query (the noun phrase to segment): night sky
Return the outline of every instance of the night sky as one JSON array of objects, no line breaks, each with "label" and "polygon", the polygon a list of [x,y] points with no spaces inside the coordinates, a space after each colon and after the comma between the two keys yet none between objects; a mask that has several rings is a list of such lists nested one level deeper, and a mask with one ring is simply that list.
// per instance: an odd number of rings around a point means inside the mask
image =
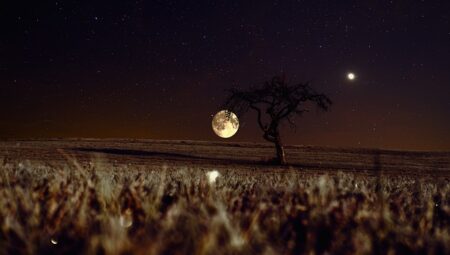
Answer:
[{"label": "night sky", "polygon": [[[298,127],[295,131],[285,126],[282,133],[285,143],[294,144],[422,150],[450,150],[450,1],[234,1],[170,1],[74,1],[63,1],[2,1],[0,7],[0,138],[88,137],[109,137],[263,142],[253,114],[243,116],[238,134],[229,140],[216,137],[211,128],[212,115],[218,111],[226,96],[225,89],[235,86],[245,88],[262,82],[283,73],[290,82],[310,81],[312,86],[328,95],[334,102],[330,112],[313,111],[297,120]],[[357,78],[350,82],[346,77],[348,72],[354,72]]]}]

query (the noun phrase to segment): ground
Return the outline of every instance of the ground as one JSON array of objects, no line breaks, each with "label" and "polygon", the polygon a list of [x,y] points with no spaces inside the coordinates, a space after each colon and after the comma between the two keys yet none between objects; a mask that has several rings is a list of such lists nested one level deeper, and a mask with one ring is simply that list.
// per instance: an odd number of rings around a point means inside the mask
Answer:
[{"label": "ground", "polygon": [[271,144],[206,142],[196,141],[124,140],[65,139],[0,141],[0,160],[3,159],[0,171],[0,254],[99,254],[296,254],[309,253],[405,254],[415,253],[450,254],[450,152],[411,152],[389,150],[287,146],[286,153],[289,166],[277,166],[270,163],[275,151]]}]

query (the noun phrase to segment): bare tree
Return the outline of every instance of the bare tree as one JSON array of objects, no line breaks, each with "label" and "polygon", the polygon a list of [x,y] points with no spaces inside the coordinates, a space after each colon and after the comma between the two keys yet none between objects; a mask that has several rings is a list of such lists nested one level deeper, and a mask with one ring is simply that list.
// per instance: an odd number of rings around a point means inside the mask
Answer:
[{"label": "bare tree", "polygon": [[258,87],[253,87],[247,90],[242,90],[234,88],[229,90],[229,95],[225,102],[224,107],[230,111],[234,112],[240,116],[244,114],[250,109],[254,110],[257,114],[257,122],[260,128],[263,132],[264,139],[275,144],[276,152],[276,162],[283,165],[286,164],[285,154],[279,130],[280,124],[286,120],[292,127],[296,127],[294,121],[294,117],[309,111],[304,105],[309,102],[314,104],[321,110],[328,110],[332,103],[330,99],[325,95],[320,93],[316,93],[309,85],[309,83],[302,83],[291,85],[286,83],[284,77],[276,76],[271,80],[264,83]]}]

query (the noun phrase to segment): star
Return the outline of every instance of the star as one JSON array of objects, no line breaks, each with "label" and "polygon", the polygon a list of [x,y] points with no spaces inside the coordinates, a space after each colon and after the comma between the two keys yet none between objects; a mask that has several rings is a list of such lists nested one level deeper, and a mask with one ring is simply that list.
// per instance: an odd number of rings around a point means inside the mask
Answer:
[{"label": "star", "polygon": [[347,79],[349,80],[353,80],[357,77],[356,76],[354,73],[350,72],[347,74]]}]

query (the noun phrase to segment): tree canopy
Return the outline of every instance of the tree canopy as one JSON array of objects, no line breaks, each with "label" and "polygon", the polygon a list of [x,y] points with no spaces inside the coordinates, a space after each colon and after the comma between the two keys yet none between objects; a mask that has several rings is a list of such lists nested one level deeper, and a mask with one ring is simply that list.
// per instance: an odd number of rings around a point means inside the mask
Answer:
[{"label": "tree canopy", "polygon": [[[333,102],[324,94],[315,92],[311,86],[307,83],[288,84],[283,77],[275,76],[269,81],[263,83],[262,85],[244,90],[235,88],[229,89],[229,95],[225,101],[224,107],[230,111],[235,112],[238,116],[242,116],[251,109],[257,113],[257,122],[260,128],[264,132],[263,137],[268,141],[275,143],[277,150],[281,150],[282,155],[277,155],[284,157],[284,153],[279,132],[279,126],[285,119],[290,125],[295,127],[294,117],[301,115],[308,110],[305,104],[309,102],[315,104],[319,109],[327,111]],[[279,159],[283,164],[284,159]]]}]

